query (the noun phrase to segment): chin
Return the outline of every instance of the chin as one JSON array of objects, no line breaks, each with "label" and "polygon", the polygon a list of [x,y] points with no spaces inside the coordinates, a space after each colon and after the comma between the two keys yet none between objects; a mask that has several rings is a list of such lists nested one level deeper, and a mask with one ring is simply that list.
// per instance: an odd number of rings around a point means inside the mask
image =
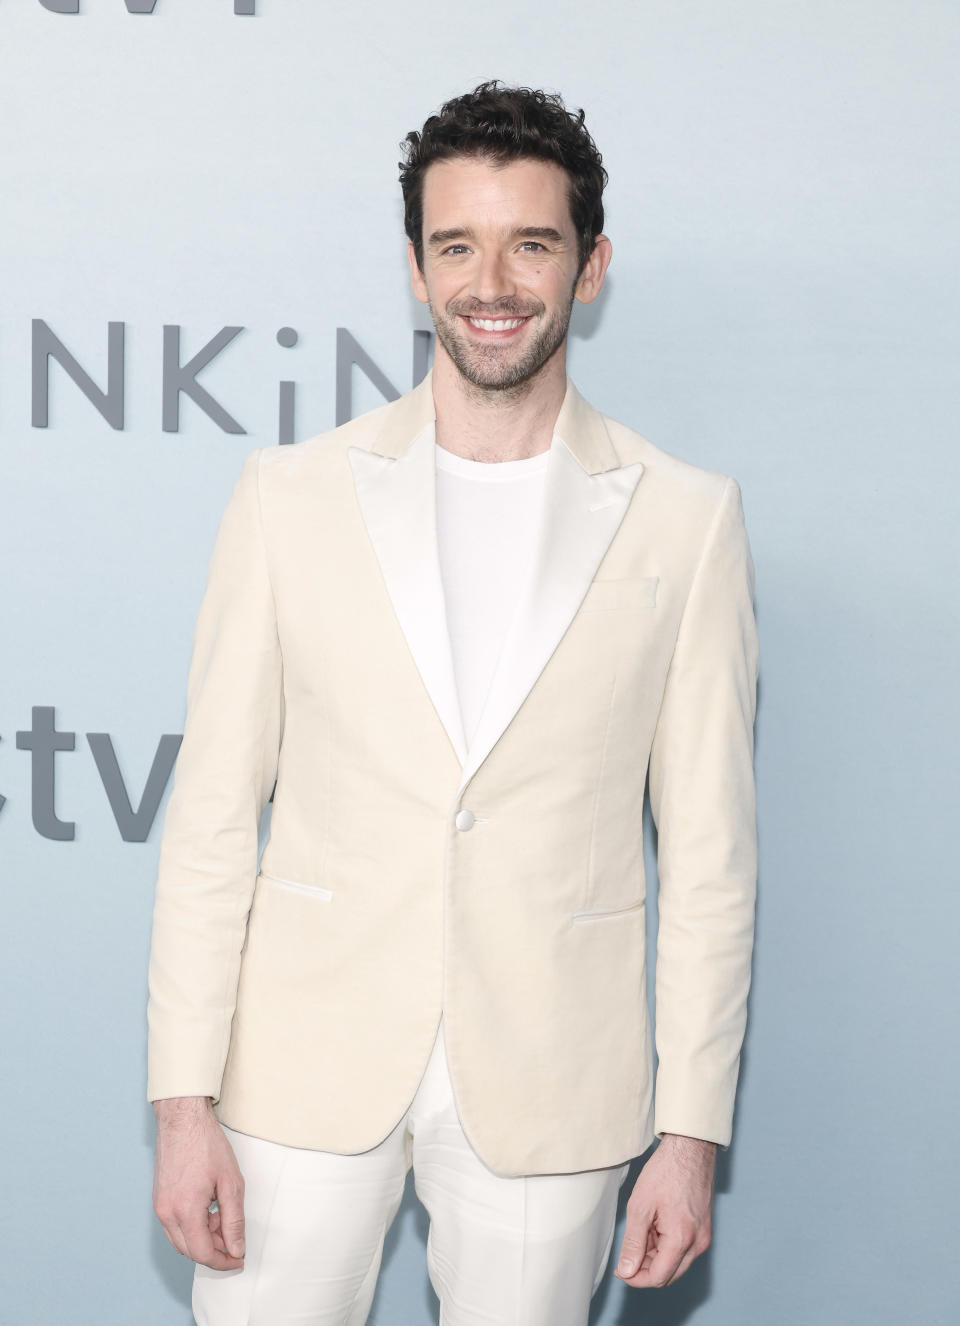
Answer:
[{"label": "chin", "polygon": [[459,367],[462,375],[476,387],[488,390],[508,390],[522,385],[535,375],[541,365],[530,370],[521,369],[512,371],[508,368],[494,373],[477,370],[464,371],[463,367]]}]

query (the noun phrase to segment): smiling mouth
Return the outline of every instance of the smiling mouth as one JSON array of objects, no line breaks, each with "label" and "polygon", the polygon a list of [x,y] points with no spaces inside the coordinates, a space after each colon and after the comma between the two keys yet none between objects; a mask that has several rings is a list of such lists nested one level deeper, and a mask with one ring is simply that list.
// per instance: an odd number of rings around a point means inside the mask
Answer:
[{"label": "smiling mouth", "polygon": [[474,330],[487,333],[504,334],[514,332],[528,321],[532,315],[520,317],[484,318],[462,315],[464,319]]}]

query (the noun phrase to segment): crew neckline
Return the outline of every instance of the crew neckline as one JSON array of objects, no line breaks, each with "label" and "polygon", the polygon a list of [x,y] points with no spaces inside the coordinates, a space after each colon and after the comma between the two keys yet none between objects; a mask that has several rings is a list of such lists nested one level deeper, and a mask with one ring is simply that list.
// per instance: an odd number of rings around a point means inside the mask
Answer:
[{"label": "crew neckline", "polygon": [[525,478],[538,473],[545,469],[549,459],[550,449],[525,458],[495,462],[480,461],[461,457],[435,443],[434,449],[437,470],[450,474],[481,481],[494,482]]}]

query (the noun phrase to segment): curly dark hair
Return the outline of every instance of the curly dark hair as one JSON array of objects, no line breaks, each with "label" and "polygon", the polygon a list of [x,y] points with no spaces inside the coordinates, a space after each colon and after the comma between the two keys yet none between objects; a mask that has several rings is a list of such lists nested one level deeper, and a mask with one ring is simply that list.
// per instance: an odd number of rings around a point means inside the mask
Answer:
[{"label": "curly dark hair", "polygon": [[604,227],[602,193],[608,178],[600,153],[586,127],[584,110],[568,111],[559,95],[527,88],[502,86],[498,79],[480,83],[473,91],[443,103],[439,113],[428,118],[420,131],[410,131],[401,145],[405,158],[398,164],[405,209],[405,232],[413,245],[418,267],[423,271],[423,184],[426,168],[431,162],[457,156],[481,156],[500,164],[525,157],[555,162],[566,171],[570,182],[570,210],[578,238],[578,277]]}]

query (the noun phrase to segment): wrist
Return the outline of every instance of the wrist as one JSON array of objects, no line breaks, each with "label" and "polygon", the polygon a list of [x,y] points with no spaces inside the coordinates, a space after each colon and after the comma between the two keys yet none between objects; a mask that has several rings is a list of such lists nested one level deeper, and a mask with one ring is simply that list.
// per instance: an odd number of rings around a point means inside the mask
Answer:
[{"label": "wrist", "polygon": [[152,1102],[157,1120],[163,1120],[175,1117],[182,1117],[201,1116],[212,1112],[213,1097],[206,1095],[204,1096],[189,1096],[161,1098]]},{"label": "wrist", "polygon": [[665,1144],[680,1151],[705,1155],[716,1155],[718,1144],[710,1140],[697,1138],[687,1135],[669,1133],[664,1132],[660,1142],[661,1146]]}]

